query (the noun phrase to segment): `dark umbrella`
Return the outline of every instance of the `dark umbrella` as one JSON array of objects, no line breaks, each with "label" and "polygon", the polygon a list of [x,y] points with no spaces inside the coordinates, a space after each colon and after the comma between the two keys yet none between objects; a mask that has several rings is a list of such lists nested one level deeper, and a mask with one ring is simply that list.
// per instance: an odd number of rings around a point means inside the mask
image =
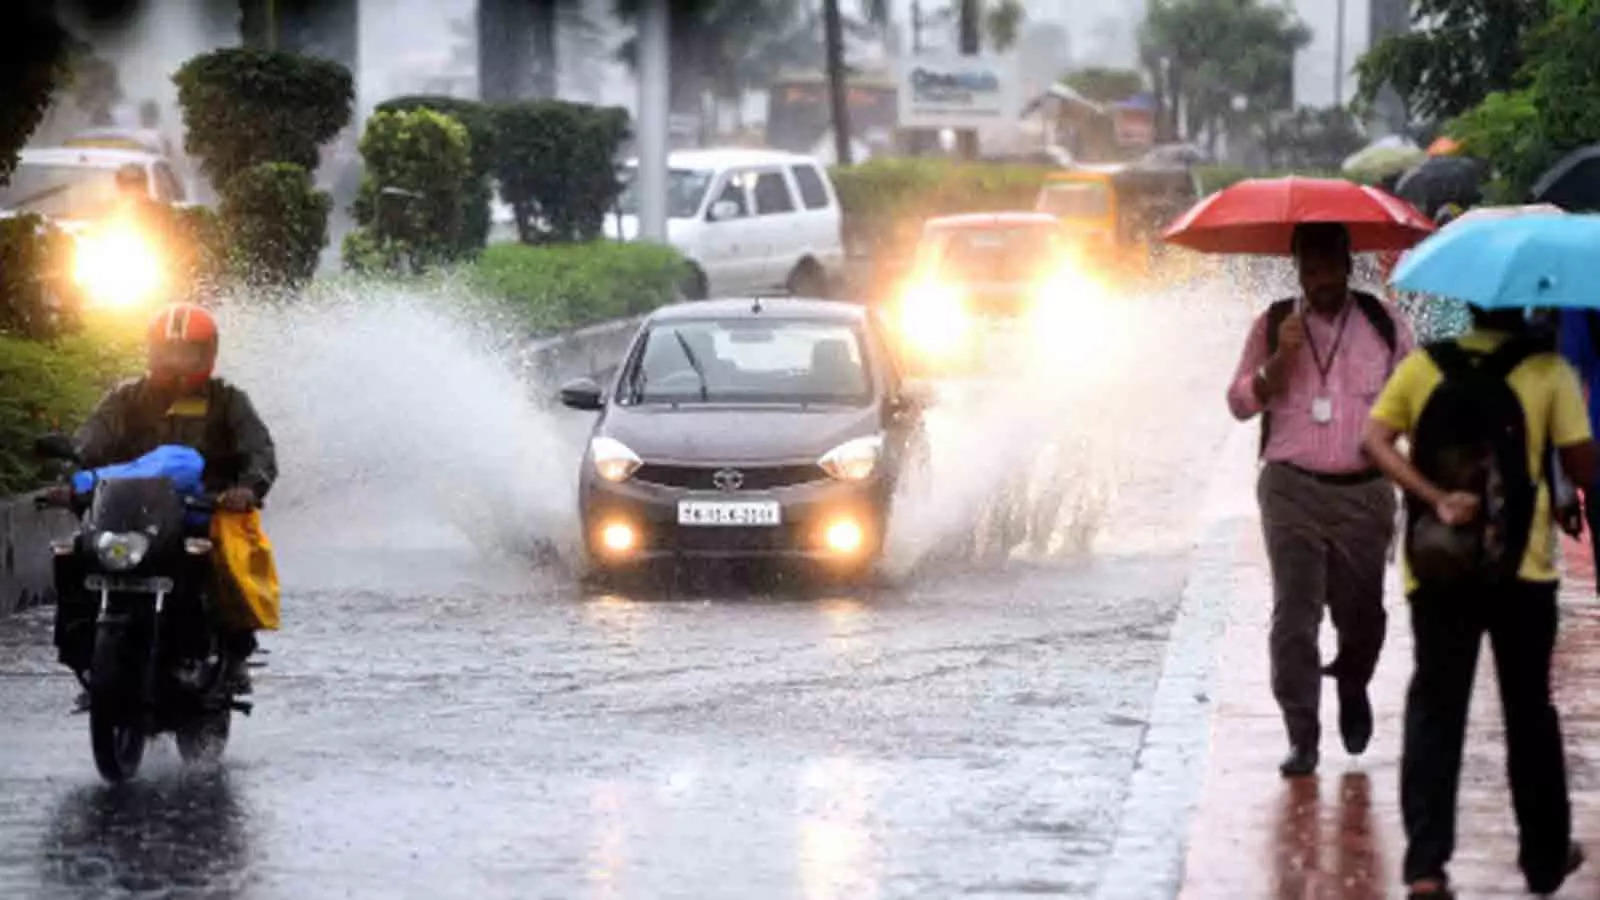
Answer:
[{"label": "dark umbrella", "polygon": [[1465,208],[1473,206],[1482,201],[1482,187],[1488,173],[1487,166],[1480,160],[1462,157],[1437,156],[1429,158],[1406,173],[1395,186],[1395,192],[1433,219],[1444,205],[1453,203]]},{"label": "dark umbrella", "polygon": [[1531,199],[1536,202],[1552,203],[1568,211],[1583,211],[1600,210],[1600,143],[1573,151],[1546,171],[1533,187]]}]

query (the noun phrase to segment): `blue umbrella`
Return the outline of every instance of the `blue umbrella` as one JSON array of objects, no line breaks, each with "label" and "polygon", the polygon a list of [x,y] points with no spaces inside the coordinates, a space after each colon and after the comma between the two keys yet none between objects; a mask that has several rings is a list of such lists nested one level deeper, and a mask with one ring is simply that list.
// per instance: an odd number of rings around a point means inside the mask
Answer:
[{"label": "blue umbrella", "polygon": [[1390,282],[1400,289],[1456,298],[1483,309],[1550,307],[1600,309],[1600,279],[1596,279],[1596,263],[1600,261],[1600,215],[1530,215],[1512,218],[1490,218],[1459,222],[1434,234],[1406,255],[1394,272]]}]

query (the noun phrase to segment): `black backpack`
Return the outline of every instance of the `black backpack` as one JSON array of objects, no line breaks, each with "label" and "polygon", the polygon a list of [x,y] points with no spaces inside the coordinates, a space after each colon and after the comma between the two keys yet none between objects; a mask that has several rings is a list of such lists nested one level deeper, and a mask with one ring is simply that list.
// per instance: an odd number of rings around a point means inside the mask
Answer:
[{"label": "black backpack", "polygon": [[1423,584],[1502,582],[1516,578],[1529,538],[1536,499],[1536,486],[1529,474],[1526,413],[1506,378],[1526,358],[1545,349],[1536,342],[1512,338],[1490,353],[1468,351],[1452,340],[1428,345],[1425,350],[1443,375],[1420,414],[1411,441],[1411,460],[1422,475],[1443,490],[1477,495],[1480,503],[1478,518],[1464,526],[1449,526],[1440,521],[1431,505],[1414,497],[1407,497],[1406,551],[1412,574]]},{"label": "black backpack", "polygon": [[[1351,291],[1357,307],[1388,347],[1391,363],[1398,344],[1397,328],[1393,319],[1380,300],[1371,294],[1360,291]],[[1277,301],[1270,305],[1266,313],[1266,337],[1268,358],[1277,352],[1278,332],[1281,325],[1294,311],[1297,301],[1294,297]],[[1261,415],[1260,453],[1264,454],[1270,437],[1271,427],[1271,414],[1264,410]]]}]

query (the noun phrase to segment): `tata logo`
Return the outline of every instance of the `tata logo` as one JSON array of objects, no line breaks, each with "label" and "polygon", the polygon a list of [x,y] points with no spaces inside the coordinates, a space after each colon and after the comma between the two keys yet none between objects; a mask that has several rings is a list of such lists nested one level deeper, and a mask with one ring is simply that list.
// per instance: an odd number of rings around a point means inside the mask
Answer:
[{"label": "tata logo", "polygon": [[729,468],[716,471],[713,475],[713,484],[720,490],[727,492],[737,491],[743,486],[745,478],[741,471]]}]

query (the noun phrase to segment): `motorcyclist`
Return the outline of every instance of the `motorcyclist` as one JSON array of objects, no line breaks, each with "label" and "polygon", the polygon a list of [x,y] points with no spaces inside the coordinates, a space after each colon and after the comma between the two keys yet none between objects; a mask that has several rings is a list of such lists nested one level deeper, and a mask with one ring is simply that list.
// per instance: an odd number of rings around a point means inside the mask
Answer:
[{"label": "motorcyclist", "polygon": [[[132,460],[168,443],[193,447],[206,459],[203,479],[207,491],[216,493],[219,508],[242,513],[260,504],[277,477],[275,450],[269,431],[242,390],[212,375],[218,347],[218,328],[211,314],[198,305],[182,303],[168,306],[157,314],[149,326],[147,375],[118,386],[108,394],[78,432],[75,442],[83,466],[92,468]],[[250,690],[242,661],[255,649],[254,632],[247,630],[222,635],[235,663],[234,680],[239,693]]]}]

